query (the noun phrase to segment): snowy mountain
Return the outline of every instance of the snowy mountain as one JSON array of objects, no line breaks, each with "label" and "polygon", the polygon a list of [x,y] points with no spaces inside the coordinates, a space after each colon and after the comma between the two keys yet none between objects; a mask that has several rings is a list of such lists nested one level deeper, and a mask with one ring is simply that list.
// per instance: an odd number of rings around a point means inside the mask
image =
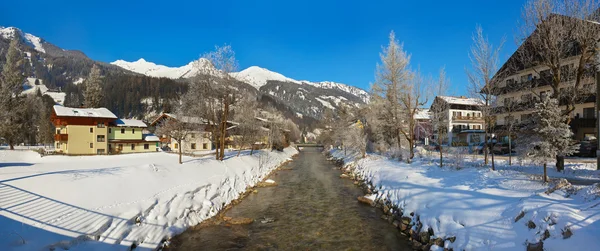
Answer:
[{"label": "snowy mountain", "polygon": [[252,66],[244,70],[236,73],[230,73],[233,77],[240,81],[245,82],[251,85],[257,89],[267,84],[268,81],[273,81],[290,82],[300,84],[300,81],[295,80],[290,78],[288,78],[279,73],[273,72],[267,69],[256,66]]},{"label": "snowy mountain", "polygon": [[199,74],[219,74],[209,61],[203,58],[191,62],[184,66],[178,67],[170,67],[149,62],[148,62],[142,58],[134,62],[129,62],[122,60],[118,60],[109,64],[115,65],[130,71],[153,77],[164,77],[172,79],[188,78],[193,77]]},{"label": "snowy mountain", "polygon": [[17,34],[21,35],[24,41],[29,44],[38,51],[44,53],[46,52],[43,45],[45,42],[40,38],[28,33],[25,33],[14,27],[4,27],[0,26],[0,36],[1,36],[6,39],[11,39]]}]

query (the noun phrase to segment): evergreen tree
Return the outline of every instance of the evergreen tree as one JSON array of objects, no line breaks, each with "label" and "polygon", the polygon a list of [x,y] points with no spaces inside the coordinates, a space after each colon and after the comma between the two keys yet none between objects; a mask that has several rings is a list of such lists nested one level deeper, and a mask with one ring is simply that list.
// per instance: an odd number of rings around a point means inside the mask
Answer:
[{"label": "evergreen tree", "polygon": [[5,64],[3,66],[0,78],[1,79],[0,94],[0,109],[2,112],[0,119],[0,137],[4,138],[10,146],[10,150],[14,149],[14,145],[20,141],[23,124],[19,120],[23,111],[23,105],[20,101],[23,88],[24,77],[22,72],[23,62],[23,58],[21,53],[18,48],[19,44],[19,36],[15,36],[11,42],[7,51]]},{"label": "evergreen tree", "polygon": [[85,83],[84,90],[84,103],[85,107],[92,108],[100,107],[103,96],[103,92],[102,87],[103,77],[101,74],[100,68],[96,65],[94,65],[91,70]]},{"label": "evergreen tree", "polygon": [[543,180],[547,183],[547,163],[553,161],[556,156],[566,156],[577,152],[580,146],[572,140],[573,133],[570,129],[568,124],[564,123],[566,118],[559,107],[558,100],[548,97],[544,97],[543,100],[535,105],[535,110],[532,114],[532,122],[523,135],[521,135],[521,140],[524,140],[526,144],[524,148],[527,155],[542,163],[544,168],[544,175]]}]

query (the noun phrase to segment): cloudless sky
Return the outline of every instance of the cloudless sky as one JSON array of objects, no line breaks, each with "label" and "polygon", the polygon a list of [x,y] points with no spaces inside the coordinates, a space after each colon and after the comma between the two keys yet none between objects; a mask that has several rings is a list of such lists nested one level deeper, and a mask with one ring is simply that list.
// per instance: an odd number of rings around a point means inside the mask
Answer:
[{"label": "cloudless sky", "polygon": [[437,75],[440,67],[444,66],[451,81],[453,95],[467,95],[465,68],[470,65],[468,54],[476,24],[480,24],[492,43],[497,44],[506,37],[501,60],[507,59],[516,47],[514,36],[524,0],[406,1],[332,1],[316,0],[294,1],[226,1],[135,1],[131,0],[113,1],[62,1],[29,0],[25,1],[1,1],[0,6],[0,26],[14,26],[40,37],[62,48],[80,50],[94,60],[110,62],[120,59],[132,61],[142,58],[155,63],[170,66],[182,66],[213,49],[215,45],[231,44],[242,69],[257,65],[299,80],[340,82],[368,90],[373,78],[382,45],[386,45],[390,30],[395,30],[397,39],[404,43],[404,49],[412,55],[411,65],[427,75]]}]

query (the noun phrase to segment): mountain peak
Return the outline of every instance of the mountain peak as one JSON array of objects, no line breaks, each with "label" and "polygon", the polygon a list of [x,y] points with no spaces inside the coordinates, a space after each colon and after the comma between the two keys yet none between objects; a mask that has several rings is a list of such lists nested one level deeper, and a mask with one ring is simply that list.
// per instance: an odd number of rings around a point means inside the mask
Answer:
[{"label": "mountain peak", "polygon": [[216,70],[208,60],[202,58],[198,60],[192,61],[185,65],[180,67],[170,67],[156,64],[152,62],[148,62],[143,58],[141,58],[136,61],[130,62],[123,60],[117,60],[110,63],[130,71],[153,77],[164,77],[174,79],[194,77],[199,74],[218,74]]},{"label": "mountain peak", "polygon": [[269,80],[287,82],[300,83],[299,81],[286,77],[279,73],[268,70],[268,69],[257,66],[251,66],[241,71],[231,74],[232,76],[240,81],[245,82],[249,84],[258,89],[266,84]]},{"label": "mountain peak", "polygon": [[43,46],[44,41],[42,39],[31,34],[22,32],[21,30],[15,27],[1,27],[0,25],[0,36],[6,39],[13,39],[16,35],[20,35],[24,42],[28,43],[30,45],[36,50],[40,52],[45,53],[45,50]]}]

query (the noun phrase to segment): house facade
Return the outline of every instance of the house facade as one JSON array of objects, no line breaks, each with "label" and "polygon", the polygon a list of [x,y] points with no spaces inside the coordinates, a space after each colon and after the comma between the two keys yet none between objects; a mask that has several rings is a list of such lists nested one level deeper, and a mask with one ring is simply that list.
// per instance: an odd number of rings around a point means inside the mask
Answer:
[{"label": "house facade", "polygon": [[[552,75],[546,66],[538,65],[531,67],[522,69],[508,73],[508,71],[503,71],[506,76],[500,80],[494,90],[497,95],[497,103],[494,108],[496,119],[497,130],[500,131],[509,126],[519,127],[530,118],[536,103],[540,101],[543,97],[552,95],[553,91],[549,81],[552,81]],[[594,74],[591,72],[586,74],[582,80],[579,93],[584,94],[579,101],[575,105],[575,109],[572,113],[572,117],[570,125],[576,140],[582,140],[588,136],[596,136],[596,128],[595,92],[596,88]],[[567,60],[564,60],[563,68],[565,73],[571,71],[578,60],[578,56],[574,56]],[[574,86],[574,79],[571,75],[567,75],[559,86],[560,90]],[[561,100],[558,101],[562,109],[566,109],[565,103]],[[511,59],[504,64],[510,64]]]},{"label": "house facade", "polygon": [[[111,112],[105,108],[72,108],[54,105],[51,119],[56,129],[55,134],[55,148],[57,152],[70,155],[96,155],[128,153],[153,152],[157,150],[158,138],[152,135],[146,135],[142,134],[142,130],[146,127],[143,121],[135,120],[125,120],[119,119]],[[122,133],[122,129],[128,131]]]},{"label": "house facade", "polygon": [[[170,119],[179,119],[197,129],[188,134],[182,142],[179,142],[165,135],[159,135],[162,148],[165,146],[174,151],[182,147],[182,152],[188,152],[209,151],[214,149],[215,147],[210,139],[211,135],[210,131],[206,129],[210,126],[206,120],[196,117],[190,117],[186,116],[180,117],[170,113],[162,113],[149,125],[157,127],[163,122]],[[202,130],[203,127],[205,130]]]},{"label": "house facade", "polygon": [[[482,101],[474,98],[469,98],[462,96],[458,97],[448,96],[437,96],[431,106],[430,111],[437,113],[431,115],[440,117],[445,123],[444,134],[448,135],[442,141],[450,145],[459,143],[469,145],[473,145],[484,141],[484,139],[479,137],[478,131],[483,129],[484,121],[481,110]],[[434,130],[434,138],[438,138],[440,134]],[[466,141],[462,140],[464,139],[469,139]]]},{"label": "house facade", "polygon": [[429,109],[425,109],[419,108],[414,116],[415,120],[415,127],[414,136],[416,141],[426,145],[428,145],[430,139],[433,135],[433,131],[431,123],[431,117]]}]

